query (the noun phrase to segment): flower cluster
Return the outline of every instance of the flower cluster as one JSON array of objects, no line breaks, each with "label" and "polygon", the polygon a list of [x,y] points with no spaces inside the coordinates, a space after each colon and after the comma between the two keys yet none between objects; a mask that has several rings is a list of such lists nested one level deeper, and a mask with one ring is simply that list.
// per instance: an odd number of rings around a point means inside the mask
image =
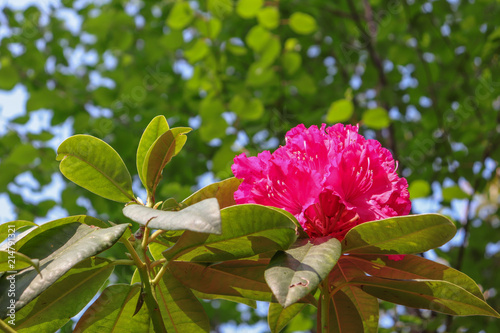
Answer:
[{"label": "flower cluster", "polygon": [[286,136],[286,145],[278,148],[273,154],[266,150],[255,157],[247,157],[243,154],[235,157],[232,171],[237,178],[244,180],[234,195],[238,204],[253,203],[277,207],[288,211],[294,215],[311,238],[330,236],[342,240],[349,229],[361,223],[410,213],[411,206],[406,180],[398,176],[396,172],[397,167],[390,152],[375,140],[368,140],[359,134],[356,126],[338,124],[327,128],[324,123],[321,128],[314,126],[307,128],[303,125],[299,125],[288,132]]}]

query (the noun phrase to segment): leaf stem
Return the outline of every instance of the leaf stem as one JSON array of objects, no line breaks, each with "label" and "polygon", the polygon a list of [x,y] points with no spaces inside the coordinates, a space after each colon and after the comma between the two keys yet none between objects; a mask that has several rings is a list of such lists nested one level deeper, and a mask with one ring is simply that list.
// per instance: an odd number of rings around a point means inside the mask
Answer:
[{"label": "leaf stem", "polygon": [[157,237],[163,233],[165,233],[165,230],[156,230],[149,238],[148,244],[154,241]]},{"label": "leaf stem", "polygon": [[122,259],[118,259],[120,260],[115,260],[110,263],[110,265],[135,265],[135,261],[134,260]]},{"label": "leaf stem", "polygon": [[320,285],[320,289],[321,291],[319,299],[320,299],[320,316],[318,322],[318,326],[317,333],[326,333],[330,332],[329,321],[329,313],[330,301],[331,297],[328,288],[328,283],[325,279]]},{"label": "leaf stem", "polygon": [[139,269],[143,269],[145,267],[145,263],[142,261],[134,248],[130,242],[122,235],[121,239],[120,240],[125,246],[131,255],[134,262]]},{"label": "leaf stem", "polygon": [[15,333],[17,332],[2,320],[0,318],[0,327],[4,332],[11,333]]},{"label": "leaf stem", "polygon": [[157,285],[165,273],[167,269],[170,262],[168,261],[166,261],[163,265],[162,267],[155,277],[151,282],[152,285],[155,286]]}]

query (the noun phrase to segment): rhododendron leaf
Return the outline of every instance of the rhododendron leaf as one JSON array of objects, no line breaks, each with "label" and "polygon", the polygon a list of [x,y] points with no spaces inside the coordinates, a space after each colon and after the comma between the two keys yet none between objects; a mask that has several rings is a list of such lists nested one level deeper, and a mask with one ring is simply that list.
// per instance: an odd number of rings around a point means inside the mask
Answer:
[{"label": "rhododendron leaf", "polygon": [[174,128],[167,131],[158,137],[150,147],[146,154],[143,166],[143,176],[146,184],[146,188],[149,194],[154,194],[157,186],[162,177],[162,173],[165,166],[169,163],[173,156],[177,155],[185,144],[187,137],[184,135],[192,130],[191,128],[183,127]]},{"label": "rhododendron leaf", "polygon": [[422,279],[404,280],[398,280],[382,278],[370,276],[353,278],[350,283],[360,285],[362,290],[374,296],[387,301],[411,307],[427,309],[447,314],[460,316],[477,315],[491,316],[500,318],[500,315],[483,300],[475,296],[464,289],[452,283],[446,281]]},{"label": "rhododendron leaf", "polygon": [[[39,226],[35,223],[30,221],[21,220],[17,220],[15,221],[11,221],[0,225],[0,242],[7,239],[10,234],[13,239],[15,234],[11,231],[14,229],[16,233],[17,231],[18,233],[21,228],[31,227],[35,227]],[[19,236],[16,236],[15,239],[19,239]]]},{"label": "rhododendron leaf", "polygon": [[19,270],[32,266],[39,272],[39,259],[32,259],[27,256],[23,254],[18,252],[0,251],[0,272]]},{"label": "rhododendron leaf", "polygon": [[216,198],[219,203],[220,209],[237,204],[234,202],[234,193],[238,188],[242,181],[242,180],[232,177],[219,182],[214,183],[202,188],[184,200],[183,203],[187,205],[191,205],[208,198]]},{"label": "rhododendron leaf", "polygon": [[210,326],[209,319],[203,307],[199,301],[189,288],[185,287],[180,281],[175,278],[168,269],[158,284],[155,288],[155,292],[161,314],[166,328],[168,332],[210,332]]},{"label": "rhododendron leaf", "polygon": [[123,214],[132,220],[153,229],[168,230],[189,230],[204,233],[210,233],[221,234],[221,219],[218,201],[214,198],[210,198],[199,202],[184,209],[179,211],[167,211],[159,210],[137,204],[132,204],[123,208]]},{"label": "rhododendron leaf", "polygon": [[[349,284],[346,283],[354,277],[365,276],[363,271],[348,260],[350,256],[341,256],[340,260],[331,272],[329,276],[330,287],[333,289],[337,288],[348,297],[350,301],[349,305],[354,305],[356,309],[353,311],[357,311],[362,321],[364,333],[378,333],[379,309],[379,304],[377,299],[361,290],[358,286]],[[343,297],[337,297],[335,300],[336,304],[342,303]],[[355,319],[359,316],[354,315]]]},{"label": "rhododendron leaf", "polygon": [[141,285],[136,283],[132,285],[126,284],[117,284],[109,286],[103,290],[99,297],[84,313],[74,328],[73,333],[88,332],[148,332],[150,327],[150,318],[146,306],[143,306],[138,313],[134,314],[141,289]]},{"label": "rhododendron leaf", "polygon": [[20,310],[16,311],[16,324],[15,329],[19,332],[23,333],[36,332],[54,332],[60,328],[72,317],[79,313],[85,306],[96,294],[111,274],[114,266],[110,265],[108,260],[100,258],[89,258],[80,263],[75,266],[59,279],[40,295]]},{"label": "rhododendron leaf", "polygon": [[424,279],[443,280],[454,284],[466,290],[477,297],[484,300],[484,295],[474,281],[467,275],[455,269],[415,255],[406,255],[404,259],[399,261],[390,260],[387,256],[367,255],[351,255],[349,256],[344,256],[345,261],[349,261],[357,267],[370,275],[380,277],[394,279]]},{"label": "rhododendron leaf", "polygon": [[272,333],[277,333],[281,331],[289,322],[308,305],[304,303],[296,303],[291,305],[284,309],[280,304],[276,303],[270,303],[269,307],[268,316],[268,324],[270,329]]},{"label": "rhododendron leaf", "polygon": [[241,297],[252,300],[265,301],[270,302],[275,300],[271,291],[264,278],[264,272],[270,260],[268,259],[254,261],[252,260],[243,260],[227,261],[223,263],[211,265],[207,265],[190,262],[173,261],[169,266],[172,273],[181,283],[190,288],[206,294],[237,297]]},{"label": "rhododendron leaf", "polygon": [[175,245],[162,253],[169,261],[173,260],[203,262],[214,262],[244,258],[267,252],[286,249],[296,240],[295,226],[288,216],[277,210],[264,206],[252,204],[246,204],[227,207],[221,210],[222,230],[222,235],[205,234],[189,231],[184,232]]},{"label": "rhododendron leaf", "polygon": [[335,238],[329,238],[328,237],[313,239],[302,239],[296,242],[291,249],[277,252],[271,261],[268,268],[265,273],[265,277],[267,282],[280,304],[285,308],[296,302],[318,287],[319,283],[324,279],[333,268],[339,259],[341,252],[341,243]]},{"label": "rhododendron leaf", "polygon": [[[33,259],[40,259],[41,274],[30,267],[15,275],[16,281],[16,308],[19,309],[23,307],[49,287],[76,264],[107,249],[113,245],[127,229],[127,225],[123,224],[104,229],[92,227],[76,222],[56,226],[44,231],[18,246],[18,251]],[[5,293],[0,295],[0,316],[4,315],[11,298]],[[0,290],[4,290],[9,282],[4,279],[0,281]]]},{"label": "rhododendron leaf", "polygon": [[143,168],[145,161],[146,155],[150,148],[157,139],[163,134],[169,130],[169,126],[167,121],[164,116],[160,115],[155,117],[148,125],[144,131],[140,140],[137,151],[136,162],[138,173],[142,183],[146,188],[146,181],[143,172]]},{"label": "rhododendron leaf", "polygon": [[119,154],[110,146],[105,142],[97,138],[87,135],[75,135],[62,142],[57,151],[57,160],[60,161],[60,170],[63,174],[67,178],[78,185],[96,194],[107,199],[119,202],[127,202],[135,200],[132,188],[132,180],[129,172]]},{"label": "rhododendron leaf", "polygon": [[[363,322],[361,317],[357,310],[357,309],[351,298],[348,297],[343,291],[339,290],[333,296],[330,300],[328,312],[327,321],[322,323],[324,332],[339,333],[364,332]],[[322,310],[318,309],[318,317]],[[318,322],[319,324],[319,317]]]},{"label": "rhododendron leaf", "polygon": [[233,302],[244,304],[255,309],[257,308],[257,304],[255,300],[251,300],[246,298],[240,297],[223,295],[209,294],[197,291],[193,289],[192,291],[194,295],[198,298],[211,300],[216,299],[220,299],[227,300]]},{"label": "rhododendron leaf", "polygon": [[446,243],[455,235],[456,229],[454,224],[448,219],[442,215],[436,214],[422,214],[418,215],[403,216],[363,223],[358,225],[350,230],[346,235],[342,243],[344,253],[361,254],[410,254],[423,252],[440,246]]}]

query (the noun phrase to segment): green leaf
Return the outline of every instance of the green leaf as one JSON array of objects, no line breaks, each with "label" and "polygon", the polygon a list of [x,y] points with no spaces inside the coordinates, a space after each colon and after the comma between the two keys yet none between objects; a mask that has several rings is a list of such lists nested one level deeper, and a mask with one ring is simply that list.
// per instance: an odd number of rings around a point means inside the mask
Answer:
[{"label": "green leaf", "polygon": [[191,48],[190,48],[184,52],[184,55],[188,61],[192,64],[194,64],[199,61],[203,59],[209,52],[209,48],[206,42],[202,39],[198,39]]},{"label": "green leaf", "polygon": [[343,122],[348,120],[352,117],[354,110],[354,106],[351,100],[346,99],[342,99],[332,103],[329,108],[326,117],[326,122],[330,123],[334,123]]},{"label": "green leaf", "polygon": [[341,252],[341,243],[335,238],[330,238],[325,237],[313,239],[302,239],[296,242],[290,250],[277,252],[272,259],[265,273],[265,277],[268,284],[280,304],[285,308],[293,304],[307,295],[317,288],[319,284],[328,274],[333,268],[339,259]]},{"label": "green leaf", "polygon": [[0,225],[0,241],[6,240],[11,237],[11,240],[18,239],[16,236],[15,232],[18,232],[19,229],[29,226],[33,226],[37,227],[38,225],[33,222],[29,221],[21,220],[17,220],[15,221],[11,221]]},{"label": "green leaf", "polygon": [[256,120],[262,117],[264,113],[264,107],[261,100],[255,98],[247,99],[241,95],[234,95],[229,105],[232,111],[234,111],[241,119],[252,120]]},{"label": "green leaf", "polygon": [[270,32],[262,27],[257,25],[257,26],[252,27],[246,36],[246,42],[248,46],[256,52],[261,52],[270,40],[272,36]]},{"label": "green leaf", "polygon": [[463,191],[458,185],[454,185],[456,186],[447,187],[442,189],[442,192],[443,200],[449,202],[454,199],[465,199],[471,197]]},{"label": "green leaf", "polygon": [[241,297],[233,296],[221,295],[209,294],[200,292],[193,289],[192,291],[194,295],[198,298],[210,300],[217,299],[221,299],[233,302],[244,304],[255,309],[257,308],[256,301]]},{"label": "green leaf", "polygon": [[164,318],[165,326],[168,332],[177,332],[181,333],[186,332],[210,332],[210,327],[209,320],[202,306],[190,289],[186,287],[175,278],[168,269],[155,289],[156,298],[163,318]]},{"label": "green leaf", "polygon": [[22,333],[37,332],[53,332],[61,327],[72,317],[79,313],[87,304],[91,300],[111,274],[114,266],[110,265],[108,261],[100,258],[89,258],[76,265],[36,298],[20,310],[16,312],[16,330]]},{"label": "green leaf", "polygon": [[148,125],[144,131],[140,140],[137,151],[136,163],[139,176],[144,186],[146,187],[146,183],[145,178],[143,172],[143,168],[145,161],[146,155],[150,148],[157,139],[163,134],[169,130],[169,126],[167,121],[164,116],[156,116]]},{"label": "green leaf", "polygon": [[268,7],[265,7],[259,10],[257,14],[257,18],[260,25],[267,29],[271,30],[275,29],[279,26],[280,22],[280,15],[279,11],[276,7],[272,6]]},{"label": "green leaf", "polygon": [[344,253],[359,254],[410,254],[423,252],[441,246],[450,240],[455,234],[456,230],[455,226],[450,220],[443,216],[438,214],[422,214],[418,215],[413,215],[396,217],[375,221],[363,223],[356,226],[349,231],[342,242]]},{"label": "green leaf", "polygon": [[443,280],[454,284],[466,290],[475,296],[484,300],[483,294],[473,279],[461,272],[452,268],[424,258],[414,255],[406,255],[404,259],[398,261],[390,260],[387,256],[365,255],[352,255],[343,257],[345,260],[349,261],[370,275],[384,278],[397,279],[422,279]]},{"label": "green leaf", "polygon": [[124,215],[134,221],[147,226],[152,229],[169,230],[189,230],[202,233],[221,234],[221,219],[218,201],[214,198],[210,198],[199,202],[184,209],[179,211],[167,211],[159,210],[136,204],[129,205],[123,208]]},{"label": "green leaf", "polygon": [[282,61],[283,67],[288,75],[293,75],[300,67],[302,63],[302,59],[299,53],[297,52],[287,52],[282,55]]},{"label": "green leaf", "polygon": [[[17,247],[18,251],[33,259],[40,259],[41,274],[30,268],[15,275],[16,283],[16,309],[20,309],[52,285],[59,278],[80,262],[109,248],[117,241],[127,228],[126,223],[105,229],[96,228],[75,222],[53,227],[40,233],[26,241],[21,246]],[[6,306],[12,298],[8,298],[6,294],[1,294],[0,299],[0,317],[4,317]],[[7,288],[8,282],[4,277],[0,282],[0,288]]]},{"label": "green leaf", "polygon": [[150,325],[150,318],[146,306],[143,306],[139,312],[134,315],[138,299],[140,295],[141,285],[137,284],[130,285],[126,284],[115,284],[104,289],[99,297],[85,312],[81,317],[74,329],[74,333],[84,332],[88,333],[137,332],[148,332]]},{"label": "green leaf", "polygon": [[170,12],[167,18],[166,22],[169,27],[173,29],[179,30],[183,29],[190,24],[194,17],[194,13],[188,2],[176,2]]},{"label": "green leaf", "polygon": [[387,111],[384,108],[379,107],[367,110],[363,113],[362,118],[363,123],[368,127],[378,130],[386,128],[390,125],[390,119]]},{"label": "green leaf", "polygon": [[227,261],[222,263],[210,265],[199,264],[190,262],[173,261],[169,266],[173,275],[186,286],[199,292],[220,297],[234,297],[269,302],[276,301],[264,278],[264,272],[269,262],[269,259],[261,259],[259,260],[241,260]]},{"label": "green leaf", "polygon": [[39,154],[38,150],[30,144],[21,144],[14,147],[9,155],[1,163],[9,163],[20,166],[24,165],[28,165],[32,163]]},{"label": "green leaf", "polygon": [[272,333],[277,333],[281,331],[289,322],[307,306],[308,304],[298,303],[293,304],[286,308],[283,308],[280,304],[276,303],[270,303],[269,307],[268,316],[268,324]]},{"label": "green leaf", "polygon": [[291,15],[289,20],[289,24],[291,29],[295,32],[299,34],[307,35],[312,33],[317,30],[317,26],[316,21],[311,15],[300,12],[296,12]]},{"label": "green leaf", "polygon": [[39,261],[36,259],[32,259],[22,253],[5,251],[0,251],[0,272],[12,271],[19,270],[32,266],[40,273],[39,266]]},{"label": "green leaf", "polygon": [[122,159],[114,149],[102,140],[88,135],[75,135],[62,142],[57,151],[57,160],[61,161],[60,166],[61,172],[70,180],[80,186],[98,195],[110,200],[121,202],[127,202],[135,200],[132,188],[132,182],[131,177]]},{"label": "green leaf", "polygon": [[[346,283],[351,279],[358,276],[365,276],[365,273],[359,268],[348,260],[350,256],[341,256],[340,260],[330,274],[329,279],[331,289],[339,288],[340,295],[334,298],[334,304],[340,306],[343,304],[350,307],[355,306],[353,310],[340,316],[337,313],[336,326],[339,330],[343,328],[345,332],[352,332],[345,328],[349,328],[350,322],[358,326],[358,322],[361,321],[363,329],[359,332],[370,333],[378,333],[379,309],[379,304],[377,299],[361,290],[358,286]],[[346,296],[349,300],[345,299]]]},{"label": "green leaf", "polygon": [[0,90],[9,90],[13,89],[18,82],[20,82],[20,79],[17,70],[13,67],[15,66],[6,66],[2,65],[0,69]]},{"label": "green leaf", "polygon": [[464,289],[446,281],[418,279],[410,280],[397,280],[369,276],[365,277],[358,277],[351,280],[351,283],[361,285],[361,289],[371,295],[387,301],[411,307],[426,309],[447,314],[461,316],[478,315],[491,316],[500,318],[500,315],[485,302]]},{"label": "green leaf", "polygon": [[[338,333],[364,332],[364,329],[362,319],[359,314],[355,305],[352,301],[343,291],[339,290],[333,296],[328,303],[329,303],[328,315],[326,323],[322,323],[326,329],[327,332]],[[317,310],[320,314],[321,308]]]},{"label": "green leaf", "polygon": [[174,156],[178,154],[186,142],[187,138],[184,134],[190,132],[192,128],[180,127],[171,129],[159,136],[151,146],[146,155],[143,167],[143,175],[146,181],[146,187],[150,195],[154,194],[157,186],[162,177],[162,173],[164,168]]},{"label": "green leaf", "polygon": [[408,190],[410,194],[410,199],[420,198],[428,196],[431,192],[431,188],[429,182],[425,180],[420,179],[412,181],[409,185],[409,186]]},{"label": "green leaf", "polygon": [[170,261],[174,260],[200,262],[215,262],[249,257],[266,252],[286,249],[296,240],[295,225],[287,215],[265,206],[250,204],[244,204],[227,207],[221,210],[222,227],[223,235],[205,234],[190,231],[186,231],[174,245],[162,254]]},{"label": "green leaf", "polygon": [[255,17],[259,11],[262,6],[264,1],[262,0],[239,0],[236,6],[236,10],[237,14],[243,18],[247,19]]}]

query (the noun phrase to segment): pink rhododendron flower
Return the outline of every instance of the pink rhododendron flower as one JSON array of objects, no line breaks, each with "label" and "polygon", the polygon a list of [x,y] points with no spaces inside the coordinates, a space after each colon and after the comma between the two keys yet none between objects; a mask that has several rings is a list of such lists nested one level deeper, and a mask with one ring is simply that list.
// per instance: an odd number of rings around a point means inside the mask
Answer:
[{"label": "pink rhododendron flower", "polygon": [[237,204],[253,203],[277,207],[288,211],[294,215],[311,238],[331,236],[341,240],[352,227],[364,222],[409,214],[411,206],[409,198],[407,181],[397,175],[395,162],[390,152],[375,140],[368,140],[359,134],[356,126],[338,124],[327,128],[324,123],[321,128],[314,126],[307,128],[303,125],[299,125],[288,132],[286,136],[286,145],[278,148],[273,154],[266,150],[255,157],[247,157],[243,154],[235,157],[232,171],[237,178],[244,180],[234,195]]}]

